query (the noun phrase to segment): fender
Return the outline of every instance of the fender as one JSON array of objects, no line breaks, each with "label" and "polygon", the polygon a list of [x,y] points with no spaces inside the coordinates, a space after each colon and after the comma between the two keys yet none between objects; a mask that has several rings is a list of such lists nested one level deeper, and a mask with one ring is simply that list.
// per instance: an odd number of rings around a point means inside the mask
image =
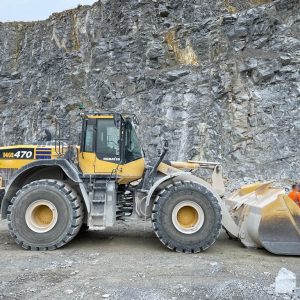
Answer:
[{"label": "fender", "polygon": [[87,194],[80,178],[78,170],[74,164],[65,159],[56,159],[52,160],[48,159],[50,160],[35,161],[24,166],[17,171],[15,173],[8,184],[5,189],[5,195],[2,201],[1,208],[1,215],[2,219],[6,219],[7,210],[9,203],[11,199],[22,185],[22,183],[26,182],[26,178],[35,172],[41,170],[46,167],[51,167],[55,166],[62,170],[66,175],[71,180],[79,185],[80,189],[88,211],[90,210],[90,205]]},{"label": "fender", "polygon": [[146,210],[150,204],[150,202],[154,193],[158,188],[160,186],[167,181],[172,180],[174,177],[185,174],[191,174],[187,172],[178,172],[168,175],[165,176],[156,181],[150,189],[147,195],[146,201],[146,205],[145,210],[146,212]]}]

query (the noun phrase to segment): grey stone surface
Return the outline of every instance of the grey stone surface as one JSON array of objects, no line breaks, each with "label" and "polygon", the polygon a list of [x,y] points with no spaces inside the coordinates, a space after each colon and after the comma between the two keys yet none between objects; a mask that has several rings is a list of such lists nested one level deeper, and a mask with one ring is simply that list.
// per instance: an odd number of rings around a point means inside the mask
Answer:
[{"label": "grey stone surface", "polygon": [[[40,139],[45,128],[54,130],[53,115],[67,116],[78,120],[78,107],[82,102],[88,111],[99,110],[127,111],[137,113],[141,121],[139,131],[147,154],[154,158],[164,138],[169,140],[170,148],[169,159],[195,159],[219,161],[223,164],[227,178],[240,182],[261,179],[299,180],[300,136],[300,7],[299,0],[251,1],[206,1],[114,0],[108,1],[102,0],[91,6],[83,6],[76,9],[52,15],[48,20],[28,23],[0,23],[0,115],[1,119],[0,144],[25,143]],[[269,2],[261,6],[255,3]]]}]

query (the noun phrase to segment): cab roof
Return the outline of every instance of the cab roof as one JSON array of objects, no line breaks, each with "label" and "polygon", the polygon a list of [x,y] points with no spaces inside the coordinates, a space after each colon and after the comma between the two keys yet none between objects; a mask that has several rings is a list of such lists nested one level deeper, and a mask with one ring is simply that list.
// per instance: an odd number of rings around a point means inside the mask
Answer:
[{"label": "cab roof", "polygon": [[117,118],[115,119],[123,118],[124,120],[130,118],[134,123],[139,124],[139,121],[136,115],[132,113],[122,112],[123,113],[107,112],[95,112],[91,113],[87,112],[89,113],[83,113],[82,116],[86,119],[110,119]]}]

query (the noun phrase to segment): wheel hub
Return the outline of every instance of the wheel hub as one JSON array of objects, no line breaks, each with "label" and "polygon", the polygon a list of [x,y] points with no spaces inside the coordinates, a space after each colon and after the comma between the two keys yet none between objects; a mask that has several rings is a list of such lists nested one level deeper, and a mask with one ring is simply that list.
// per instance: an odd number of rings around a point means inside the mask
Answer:
[{"label": "wheel hub", "polygon": [[57,222],[58,213],[56,208],[50,201],[46,200],[37,200],[29,205],[26,211],[25,216],[25,220],[28,227],[35,232],[40,233],[44,233],[49,231],[54,227]]},{"label": "wheel hub", "polygon": [[191,234],[196,232],[203,226],[204,220],[204,213],[202,209],[198,204],[193,201],[190,201],[186,200],[177,204],[174,208],[172,214],[172,220],[173,224],[177,230],[183,233],[187,234]]}]

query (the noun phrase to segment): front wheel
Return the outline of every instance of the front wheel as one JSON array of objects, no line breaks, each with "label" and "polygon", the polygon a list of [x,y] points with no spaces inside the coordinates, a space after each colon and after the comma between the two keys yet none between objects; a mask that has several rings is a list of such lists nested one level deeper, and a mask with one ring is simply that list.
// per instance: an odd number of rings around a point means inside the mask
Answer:
[{"label": "front wheel", "polygon": [[35,250],[52,250],[61,247],[73,239],[79,231],[82,224],[83,213],[82,204],[76,192],[69,186],[63,182],[56,180],[39,180],[31,183],[23,187],[11,201],[8,211],[8,224],[11,235],[17,243],[26,249]]},{"label": "front wheel", "polygon": [[205,187],[197,183],[188,181],[181,181],[170,185],[160,192],[154,203],[152,215],[152,222],[155,233],[161,242],[169,248],[178,252],[196,253],[204,250],[211,246],[216,240],[220,232],[222,219],[220,207],[218,203],[218,199]]}]

